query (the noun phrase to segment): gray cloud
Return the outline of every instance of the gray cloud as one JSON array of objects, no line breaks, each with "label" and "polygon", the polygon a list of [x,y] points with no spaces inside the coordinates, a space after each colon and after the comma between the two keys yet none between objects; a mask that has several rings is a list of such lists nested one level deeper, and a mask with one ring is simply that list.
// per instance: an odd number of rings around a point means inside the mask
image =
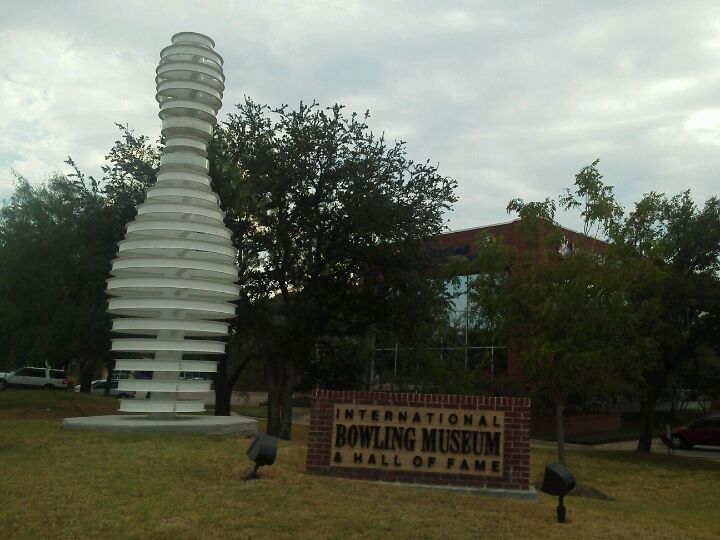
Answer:
[{"label": "gray cloud", "polygon": [[373,130],[407,141],[411,157],[440,163],[441,171],[458,179],[460,201],[449,218],[452,229],[506,220],[505,205],[512,197],[540,198],[560,192],[583,165],[601,157],[601,169],[626,205],[651,189],[672,193],[690,187],[699,201],[717,192],[720,157],[720,106],[717,101],[720,70],[720,6],[715,2],[547,2],[518,5],[506,2],[180,2],[4,2],[0,33],[0,199],[11,193],[10,168],[40,182],[70,153],[84,170],[97,174],[104,156],[117,136],[113,122],[121,122],[155,138],[159,131],[153,77],[159,51],[175,31],[190,30],[211,34],[226,62],[227,88],[224,114],[247,93],[258,102],[295,104],[299,101],[342,102],[352,111],[370,109]]}]

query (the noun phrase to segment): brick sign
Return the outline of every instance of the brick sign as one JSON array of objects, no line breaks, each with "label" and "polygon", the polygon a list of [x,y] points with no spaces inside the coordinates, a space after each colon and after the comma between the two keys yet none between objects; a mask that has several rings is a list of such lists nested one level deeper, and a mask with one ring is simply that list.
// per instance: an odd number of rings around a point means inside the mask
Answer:
[{"label": "brick sign", "polygon": [[316,390],[313,394],[308,445],[307,470],[312,473],[380,480],[433,484],[529,490],[529,446],[530,404],[527,398],[501,398],[474,396]]}]

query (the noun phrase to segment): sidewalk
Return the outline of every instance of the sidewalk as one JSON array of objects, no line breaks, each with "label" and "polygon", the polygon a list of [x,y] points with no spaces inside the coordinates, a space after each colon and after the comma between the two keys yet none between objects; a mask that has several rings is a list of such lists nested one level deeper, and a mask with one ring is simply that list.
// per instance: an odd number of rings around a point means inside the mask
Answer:
[{"label": "sidewalk", "polygon": [[231,404],[236,405],[252,405],[254,406],[267,401],[268,397],[267,392],[245,392],[243,393],[233,392],[231,399]]},{"label": "sidewalk", "polygon": [[[637,440],[617,442],[595,445],[586,445],[566,443],[566,448],[576,450],[627,451],[635,451],[637,446]],[[692,449],[680,449],[674,450],[673,455],[694,458],[700,458],[720,463],[720,447],[699,446]],[[557,447],[555,442],[531,439],[531,448],[556,449]],[[658,438],[652,440],[651,452],[656,453],[667,454],[668,450],[664,443]]]}]

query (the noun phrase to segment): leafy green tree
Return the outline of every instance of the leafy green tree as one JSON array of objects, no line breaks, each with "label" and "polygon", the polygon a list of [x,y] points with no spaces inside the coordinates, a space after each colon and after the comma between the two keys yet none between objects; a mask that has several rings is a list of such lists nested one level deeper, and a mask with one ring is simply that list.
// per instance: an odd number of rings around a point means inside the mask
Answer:
[{"label": "leafy green tree", "polygon": [[[613,204],[612,189],[599,183],[595,162],[576,175],[576,193],[568,191],[558,203],[552,199],[527,203],[517,198],[508,204],[508,212],[516,212],[521,218],[521,227],[528,249],[519,250],[504,243],[502,239],[488,235],[480,238],[476,259],[466,264],[468,274],[477,274],[470,291],[476,310],[502,334],[507,336],[517,351],[526,386],[537,397],[551,402],[555,408],[559,461],[565,461],[563,416],[569,397],[576,393],[603,394],[617,389],[627,381],[637,380],[639,361],[646,349],[638,333],[638,310],[651,308],[629,303],[629,287],[642,276],[643,266],[613,257],[593,241],[570,248],[563,245],[562,231],[554,219],[558,204],[581,209],[586,232],[604,230],[606,214],[615,215],[618,207]],[[595,196],[603,197],[602,205],[595,202]],[[577,202],[576,195],[582,196],[585,202]]]},{"label": "leafy green tree", "polygon": [[646,194],[635,206],[634,210],[622,219],[611,221],[609,234],[618,253],[622,258],[643,260],[649,268],[646,280],[633,283],[632,302],[653,301],[662,306],[657,316],[643,319],[643,335],[653,342],[653,353],[647,356],[642,375],[641,392],[643,398],[641,431],[638,443],[638,451],[650,452],[654,423],[654,414],[657,403],[672,377],[686,370],[702,356],[708,356],[708,350],[716,354],[720,347],[720,201],[716,196],[709,199],[699,208],[692,199],[688,190],[671,197],[653,192]]},{"label": "leafy green tree", "polygon": [[[230,394],[244,367],[255,358],[263,359],[270,398],[269,433],[290,437],[293,391],[301,376],[314,370],[327,382],[331,369],[321,374],[312,360],[329,345],[371,334],[374,328],[398,328],[433,312],[444,299],[442,282],[431,275],[435,264],[421,243],[444,229],[443,214],[454,200],[455,182],[438,174],[435,165],[408,160],[403,142],[390,145],[370,132],[365,117],[344,117],[340,105],[324,111],[315,104],[291,111],[284,107],[273,111],[248,100],[218,129],[209,154],[214,187],[220,196],[239,256],[242,293],[230,336],[229,353],[220,363],[215,380],[216,414],[230,414]],[[109,153],[101,184],[76,169],[73,175],[60,176],[37,190],[24,183],[3,213],[1,253],[8,262],[0,275],[0,289],[18,308],[4,321],[13,340],[37,341],[37,335],[47,336],[50,344],[65,336],[66,358],[83,359],[84,380],[90,382],[96,359],[108,360],[109,340],[104,287],[116,246],[157,171],[159,148],[121,125],[122,136]],[[38,291],[11,287],[22,278],[23,263],[42,274],[45,243],[77,264],[52,266],[58,280],[45,279]],[[73,276],[82,276],[82,291],[75,291],[75,305],[66,298]],[[33,335],[15,323],[23,318],[41,325]],[[32,292],[37,300],[23,307],[19,300]],[[32,236],[35,243],[26,243],[24,235]],[[67,330],[76,322],[82,330]],[[32,248],[32,255],[19,250]],[[62,306],[54,312],[48,306]]]},{"label": "leafy green tree", "polygon": [[257,351],[264,360],[269,396],[268,433],[290,438],[293,390],[321,340],[349,328],[356,336],[389,321],[400,305],[410,314],[428,309],[442,297],[442,284],[421,270],[431,268],[430,254],[421,248],[421,242],[443,230],[443,214],[454,200],[455,182],[438,174],[436,165],[408,160],[403,142],[391,145],[371,133],[366,122],[369,115],[344,117],[340,105],[323,110],[316,104],[301,104],[297,111],[283,107],[273,110],[247,99],[217,132],[211,155],[211,176],[222,200],[240,257],[240,283],[239,320],[252,331]]},{"label": "leafy green tree", "polygon": [[546,253],[547,259],[539,263],[535,257],[522,258],[517,254],[504,261],[512,274],[494,274],[507,249],[498,238],[484,238],[483,243],[484,251],[475,264],[479,277],[473,287],[473,296],[479,307],[503,326],[518,351],[524,377],[533,393],[552,402],[556,412],[559,461],[565,462],[563,417],[568,397],[576,393],[599,394],[610,392],[618,383],[618,376],[627,377],[626,370],[634,365],[628,362],[628,328],[632,327],[631,314],[626,301],[626,273],[591,252],[578,251],[562,256],[554,252]]},{"label": "leafy green tree", "polygon": [[374,341],[371,334],[361,335],[354,335],[352,331],[348,331],[346,335],[330,336],[323,336],[319,338],[315,348],[299,377],[297,388],[308,391],[317,386],[341,390],[355,390],[363,387],[363,378],[372,354]]},{"label": "leafy green tree", "polygon": [[153,144],[146,135],[137,135],[126,126],[116,124],[121,133],[121,138],[116,141],[106,157],[106,163],[103,167],[102,193],[104,205],[114,229],[112,235],[113,239],[121,240],[125,233],[125,225],[135,217],[137,212],[136,207],[144,201],[147,189],[154,185],[159,167],[163,143]]},{"label": "leafy green tree", "polygon": [[[106,311],[105,283],[118,242],[123,236],[125,223],[134,212],[146,188],[154,179],[151,169],[157,166],[157,153],[144,137],[135,137],[131,131],[121,126],[122,136],[107,157],[103,187],[92,177],[85,176],[69,157],[67,163],[73,171],[67,175],[57,174],[44,184],[34,188],[24,177],[17,176],[15,193],[0,210],[0,306],[0,360],[7,368],[32,363],[66,367],[73,362],[79,364],[83,390],[87,392],[99,362],[105,363],[111,372],[110,341],[110,321]],[[133,164],[143,165],[131,174],[124,172]]]},{"label": "leafy green tree", "polygon": [[[576,277],[566,276],[566,286],[585,282],[586,296],[575,291],[575,299],[589,300],[606,286],[613,296],[594,299],[603,302],[585,312],[588,335],[602,337],[615,321],[624,321],[604,337],[615,347],[606,350],[607,358],[621,358],[624,365],[619,367],[626,382],[642,395],[642,425],[638,443],[638,451],[650,451],[656,405],[671,380],[691,372],[701,358],[713,358],[719,348],[720,292],[720,200],[713,196],[698,208],[688,190],[672,197],[653,192],[646,194],[628,214],[615,200],[611,187],[603,184],[597,160],[577,173],[574,188],[566,190],[557,203],[563,210],[579,210],[584,223],[584,232],[604,236],[610,242],[600,257],[590,258],[580,253],[587,261],[577,269]],[[518,200],[511,202],[509,208],[528,215],[530,224],[547,221],[552,217],[557,204],[549,198],[546,202],[527,205]],[[531,298],[552,291],[550,307],[557,307],[556,293],[572,289],[551,280],[541,288],[524,292]],[[534,334],[542,328],[542,321],[533,321],[534,312],[528,312],[525,316]],[[572,305],[567,303],[566,320],[583,324]],[[545,274],[569,267],[564,259],[562,263],[541,268]],[[589,339],[584,347],[602,346],[605,341]],[[573,343],[564,343],[566,350],[573,351]],[[605,285],[601,287],[592,286],[593,280]],[[523,351],[526,356],[537,344]],[[524,282],[525,276],[513,281]],[[568,261],[579,260],[573,255]],[[608,268],[612,275],[605,275]]]},{"label": "leafy green tree", "polygon": [[623,209],[615,199],[612,186],[607,185],[603,182],[603,178],[598,169],[599,159],[596,159],[593,163],[582,168],[575,176],[574,190],[568,187],[560,197],[558,203],[563,210],[580,210],[580,214],[583,224],[583,233],[595,239],[599,236],[607,234],[610,228],[622,218],[624,213]]},{"label": "leafy green tree", "polygon": [[107,359],[109,322],[105,313],[104,276],[109,266],[107,250],[97,240],[101,234],[98,218],[100,203],[96,184],[87,182],[83,176],[69,176],[57,175],[44,185],[34,188],[23,178],[18,178],[16,192],[0,212],[0,300],[7,309],[0,325],[6,364],[14,365],[30,363],[66,366],[72,361],[79,363],[84,385],[88,386],[96,361]]}]

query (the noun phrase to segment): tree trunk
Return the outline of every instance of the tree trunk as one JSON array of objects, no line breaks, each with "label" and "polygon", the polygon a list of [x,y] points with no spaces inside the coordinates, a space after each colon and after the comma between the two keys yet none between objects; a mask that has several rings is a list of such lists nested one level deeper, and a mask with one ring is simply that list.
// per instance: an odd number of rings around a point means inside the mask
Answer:
[{"label": "tree trunk", "polygon": [[655,409],[658,398],[658,394],[654,386],[648,385],[648,392],[643,402],[643,406],[641,410],[641,422],[639,439],[636,451],[641,452],[650,452],[652,444],[652,440],[654,425],[654,419]]},{"label": "tree trunk", "polygon": [[227,374],[227,357],[224,358],[218,362],[217,371],[213,376],[215,397],[214,414],[216,416],[229,416],[231,411],[231,388],[228,387]]},{"label": "tree trunk", "polygon": [[279,436],[281,439],[290,440],[292,429],[292,402],[295,385],[295,372],[293,360],[289,359],[284,363],[285,373],[283,383],[283,387],[281,391],[281,412]]},{"label": "tree trunk", "polygon": [[267,434],[284,439],[289,440],[292,432],[292,398],[295,385],[294,366],[293,361],[289,359],[283,359],[266,368],[266,372],[268,387],[268,411]]},{"label": "tree trunk", "polygon": [[90,393],[93,377],[94,367],[94,363],[85,361],[80,363],[81,371],[81,376],[80,380],[81,384],[81,392],[86,393]]},{"label": "tree trunk", "polygon": [[215,401],[214,416],[231,416],[231,392],[224,383],[220,389],[215,385]]},{"label": "tree trunk", "polygon": [[257,355],[248,355],[240,365],[235,368],[231,375],[228,375],[228,358],[226,357],[218,363],[217,373],[213,376],[215,397],[215,416],[229,416],[231,413],[232,397],[232,393],[241,373],[253,358],[257,358]]},{"label": "tree trunk", "polygon": [[266,434],[277,437],[280,432],[281,408],[280,391],[281,383],[280,379],[279,364],[276,360],[271,362],[266,359],[266,378],[268,390],[267,421]]},{"label": "tree trunk", "polygon": [[566,452],[565,445],[564,422],[564,404],[563,400],[559,399],[555,401],[556,411],[556,435],[558,451],[558,461],[564,465],[566,465]]},{"label": "tree trunk", "polygon": [[671,420],[674,420],[676,416],[676,412],[678,408],[678,400],[676,395],[674,395],[671,400],[670,417]]}]

